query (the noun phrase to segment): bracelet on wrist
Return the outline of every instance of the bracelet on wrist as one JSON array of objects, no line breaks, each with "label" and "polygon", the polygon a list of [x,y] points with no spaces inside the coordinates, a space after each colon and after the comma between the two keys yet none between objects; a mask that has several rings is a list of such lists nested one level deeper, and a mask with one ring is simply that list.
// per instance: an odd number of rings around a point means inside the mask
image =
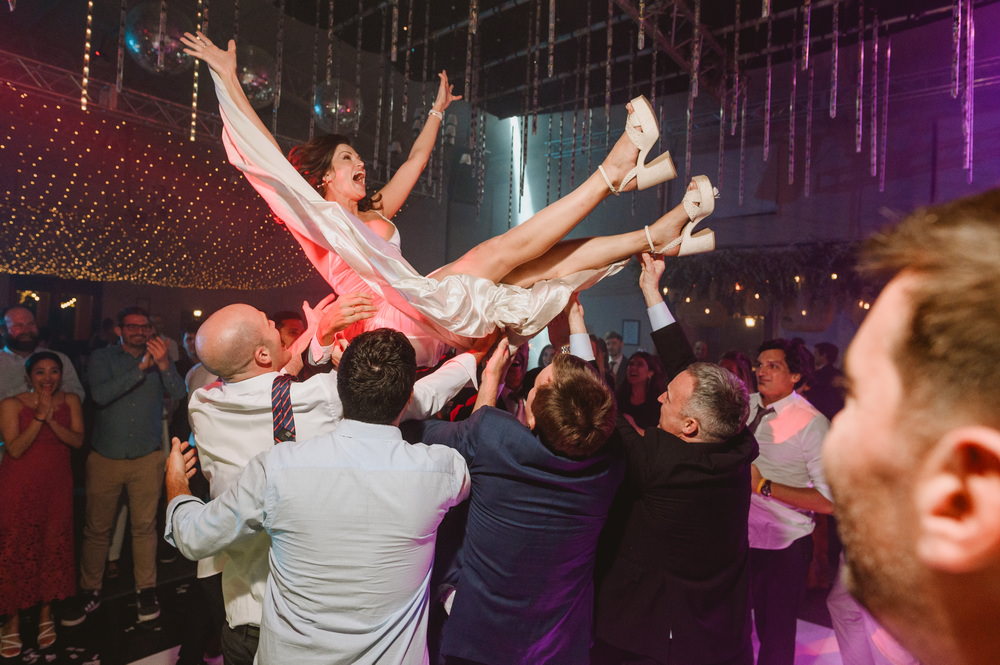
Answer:
[{"label": "bracelet on wrist", "polygon": [[433,108],[428,111],[428,115],[438,118],[438,119],[443,121],[444,113]]}]

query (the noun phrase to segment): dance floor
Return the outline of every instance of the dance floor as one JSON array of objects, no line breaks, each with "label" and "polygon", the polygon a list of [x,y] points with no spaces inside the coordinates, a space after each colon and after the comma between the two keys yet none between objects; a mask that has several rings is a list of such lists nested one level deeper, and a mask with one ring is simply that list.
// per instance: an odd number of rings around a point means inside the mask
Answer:
[{"label": "dance floor", "polygon": [[[162,610],[160,619],[142,624],[135,622],[135,597],[131,589],[131,576],[125,571],[120,579],[106,582],[105,595],[101,608],[80,626],[60,629],[60,636],[55,648],[40,652],[32,648],[35,628],[28,619],[21,625],[26,648],[20,659],[0,659],[0,663],[22,663],[34,665],[176,665],[180,642],[190,634],[194,623],[199,620],[201,599],[197,592],[193,563],[180,558],[175,562],[159,565],[159,585],[157,590]],[[796,665],[841,665],[841,660],[825,606],[825,590],[815,590],[809,592],[798,626]],[[205,660],[210,665],[222,665],[222,657]],[[128,565],[127,558],[123,557],[123,564]]]}]

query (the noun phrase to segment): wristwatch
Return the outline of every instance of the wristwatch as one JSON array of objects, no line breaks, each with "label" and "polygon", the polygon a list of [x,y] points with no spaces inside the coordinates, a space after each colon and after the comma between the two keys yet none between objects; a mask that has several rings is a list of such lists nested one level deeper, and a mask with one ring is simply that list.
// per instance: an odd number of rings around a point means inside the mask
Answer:
[{"label": "wristwatch", "polygon": [[763,482],[760,489],[760,494],[765,497],[771,497],[772,491],[772,485],[771,480],[768,479]]}]

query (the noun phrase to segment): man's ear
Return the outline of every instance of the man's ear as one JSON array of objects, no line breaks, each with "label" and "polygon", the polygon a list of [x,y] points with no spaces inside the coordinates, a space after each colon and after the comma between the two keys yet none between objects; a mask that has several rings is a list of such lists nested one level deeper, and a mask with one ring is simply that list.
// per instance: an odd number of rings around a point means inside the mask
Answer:
[{"label": "man's ear", "polygon": [[276,371],[282,369],[273,367],[274,361],[270,354],[269,350],[264,346],[258,346],[255,350],[253,355],[255,363],[259,366],[264,367],[270,367]]},{"label": "man's ear", "polygon": [[974,572],[993,562],[1000,562],[1000,431],[985,426],[965,426],[948,431],[933,446],[919,469],[915,485],[915,499],[919,524],[917,547],[918,558],[930,568],[953,574]]},{"label": "man's ear", "polygon": [[685,417],[681,426],[681,430],[684,435],[689,438],[696,437],[700,429],[700,424],[695,418]]}]

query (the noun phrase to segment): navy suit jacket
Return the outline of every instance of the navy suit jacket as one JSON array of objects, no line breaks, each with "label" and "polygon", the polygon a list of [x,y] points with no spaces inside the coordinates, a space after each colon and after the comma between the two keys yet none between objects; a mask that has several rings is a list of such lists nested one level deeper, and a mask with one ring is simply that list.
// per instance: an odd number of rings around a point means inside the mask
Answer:
[{"label": "navy suit jacket", "polygon": [[[657,428],[648,429],[642,438],[628,424],[619,423],[618,431],[627,460],[628,473],[603,546],[612,550],[610,567],[599,588],[595,631],[601,639],[621,649],[649,657],[663,664],[690,665],[723,662],[745,653],[751,660],[750,633],[747,520],[751,490],[749,464],[757,457],[758,445],[747,429],[722,443],[689,443]],[[695,360],[681,327],[676,323],[653,333],[654,344],[671,379]]]},{"label": "navy suit jacket", "polygon": [[472,481],[468,520],[454,605],[445,625],[441,653],[485,664],[526,665],[554,664],[577,665],[587,663],[592,631],[594,564],[598,539],[625,470],[616,446],[581,461],[554,454],[527,428],[505,411],[484,407],[462,422],[426,421],[420,439],[426,443],[448,445],[459,451],[468,463]]}]

